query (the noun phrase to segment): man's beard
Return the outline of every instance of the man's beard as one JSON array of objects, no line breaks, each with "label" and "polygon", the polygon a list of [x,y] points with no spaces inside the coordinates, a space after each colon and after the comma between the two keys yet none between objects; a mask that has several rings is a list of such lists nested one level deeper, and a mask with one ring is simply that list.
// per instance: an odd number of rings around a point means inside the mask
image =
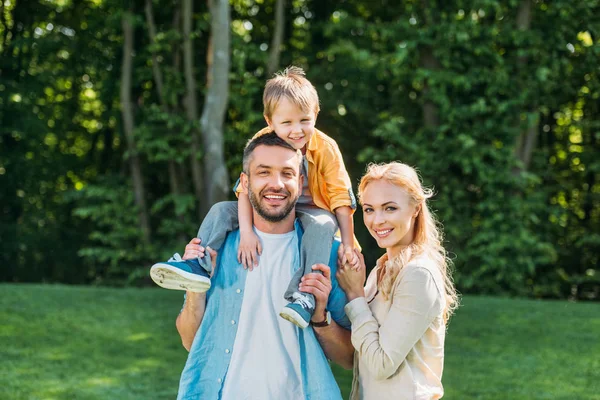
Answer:
[{"label": "man's beard", "polygon": [[284,189],[282,189],[276,192],[272,190],[269,191],[272,193],[279,193],[288,196],[288,200],[290,200],[286,206],[280,211],[276,213],[271,213],[264,207],[262,207],[260,201],[254,193],[249,182],[248,185],[248,189],[249,199],[252,206],[261,217],[267,221],[274,223],[279,222],[285,219],[291,212],[295,207],[297,201],[299,197],[299,193],[295,199],[290,199],[290,192]]}]

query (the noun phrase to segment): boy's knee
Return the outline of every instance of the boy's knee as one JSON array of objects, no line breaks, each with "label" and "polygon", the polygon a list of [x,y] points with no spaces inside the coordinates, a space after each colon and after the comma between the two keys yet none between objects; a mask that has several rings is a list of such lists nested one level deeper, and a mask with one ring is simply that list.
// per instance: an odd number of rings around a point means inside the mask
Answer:
[{"label": "boy's knee", "polygon": [[209,210],[208,215],[213,215],[217,216],[227,214],[233,213],[237,214],[237,203],[230,201],[219,202],[214,204]]}]

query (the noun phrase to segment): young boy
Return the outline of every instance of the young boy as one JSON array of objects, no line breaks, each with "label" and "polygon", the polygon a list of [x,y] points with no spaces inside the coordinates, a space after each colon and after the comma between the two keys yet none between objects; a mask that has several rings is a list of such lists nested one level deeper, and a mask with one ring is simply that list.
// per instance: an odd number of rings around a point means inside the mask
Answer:
[{"label": "young boy", "polygon": [[[344,254],[340,254],[340,259],[353,265],[358,265],[358,258],[354,252],[353,213],[356,207],[350,179],[337,144],[334,140],[314,127],[319,110],[319,100],[316,90],[306,78],[303,69],[291,66],[267,81],[263,94],[264,116],[268,126],[257,133],[254,137],[273,131],[281,138],[303,153],[301,169],[303,177],[303,187],[295,209],[305,231],[302,242],[300,268],[294,275],[284,297],[290,302],[279,315],[302,328],[308,326],[314,311],[315,302],[312,294],[300,292],[298,288],[302,276],[312,272],[312,266],[317,263],[327,264],[335,234],[339,228]],[[202,223],[198,233],[203,246],[218,250],[222,245],[227,233],[238,228],[239,220],[240,238],[238,260],[247,268],[256,267],[261,250],[260,242],[253,230],[251,198],[237,185],[238,202],[221,202],[213,206]],[[207,251],[202,259],[182,261],[177,253],[169,262],[155,264],[151,269],[151,277],[159,285],[166,288],[204,292],[210,288],[211,261]]]}]

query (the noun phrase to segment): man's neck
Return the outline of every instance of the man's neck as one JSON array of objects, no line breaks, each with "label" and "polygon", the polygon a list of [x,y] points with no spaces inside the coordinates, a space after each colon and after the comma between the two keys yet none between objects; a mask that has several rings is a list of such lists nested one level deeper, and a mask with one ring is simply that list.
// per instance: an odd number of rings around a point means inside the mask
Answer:
[{"label": "man's neck", "polygon": [[255,228],[262,232],[272,234],[281,234],[291,232],[294,228],[295,212],[291,212],[286,218],[278,222],[271,222],[266,220],[254,212],[254,220],[253,220]]}]

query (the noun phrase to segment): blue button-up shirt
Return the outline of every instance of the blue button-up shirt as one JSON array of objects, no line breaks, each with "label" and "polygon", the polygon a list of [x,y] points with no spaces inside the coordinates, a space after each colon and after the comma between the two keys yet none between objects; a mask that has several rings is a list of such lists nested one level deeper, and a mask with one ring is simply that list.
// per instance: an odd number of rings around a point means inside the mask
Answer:
[{"label": "blue button-up shirt", "polygon": [[[227,372],[231,359],[232,351],[236,337],[239,318],[244,295],[245,281],[248,272],[237,260],[237,251],[239,243],[239,230],[228,235],[218,257],[218,265],[212,280],[212,286],[208,292],[205,313],[190,350],[187,361],[181,376],[178,396],[178,400],[201,399],[220,399]],[[299,330],[300,359],[304,394],[307,400],[329,400],[342,399],[341,394],[324,353],[311,326]],[[329,263],[331,270],[332,289],[328,301],[327,308],[331,313],[333,319],[340,325],[349,329],[351,324],[344,312],[344,307],[347,302],[345,294],[339,286],[335,277],[337,265],[337,250],[340,242],[335,239]],[[299,223],[296,219],[295,228],[300,243],[303,231]],[[299,248],[294,258],[294,271],[299,268]]]}]

